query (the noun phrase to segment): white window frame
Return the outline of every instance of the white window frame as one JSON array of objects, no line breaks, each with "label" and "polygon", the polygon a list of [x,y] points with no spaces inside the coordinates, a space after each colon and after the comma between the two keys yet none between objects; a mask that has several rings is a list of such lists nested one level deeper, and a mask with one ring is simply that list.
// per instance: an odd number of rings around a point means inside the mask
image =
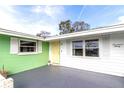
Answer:
[{"label": "white window frame", "polygon": [[[73,40],[71,43],[71,48],[72,46],[71,51],[72,51],[71,54],[73,57],[83,57],[84,55],[84,40]],[[83,42],[82,45],[83,52],[83,56],[73,55],[73,42],[75,42],[76,41],[82,41]]]},{"label": "white window frame", "polygon": [[[71,39],[71,56],[76,58],[89,58],[94,59],[102,57],[101,56],[101,38],[99,37],[94,37],[90,38],[86,38],[78,39],[80,38],[72,40]],[[98,39],[99,47],[98,45],[99,49],[99,56],[98,57],[86,56],[85,51],[85,41],[88,40],[95,40],[93,39]],[[72,50],[73,50],[72,45],[73,40],[74,41],[83,41],[83,56],[75,56],[73,55],[73,51]]]},{"label": "white window frame", "polygon": [[[19,39],[18,44],[19,44],[18,49],[19,52],[18,55],[24,55],[33,54],[37,54],[38,52],[38,43],[37,42],[39,41],[35,40],[23,39]],[[36,44],[36,51],[34,52],[20,52],[20,41],[24,41],[35,42]]]},{"label": "white window frame", "polygon": [[[98,40],[98,47],[99,51],[98,52],[98,56],[86,56],[86,50],[85,52],[86,48],[84,45],[84,49],[85,55],[83,55],[87,58],[99,58],[100,56],[100,39],[98,38],[93,38],[91,39],[85,39],[84,42],[87,40]],[[86,43],[85,44],[86,46]]]}]

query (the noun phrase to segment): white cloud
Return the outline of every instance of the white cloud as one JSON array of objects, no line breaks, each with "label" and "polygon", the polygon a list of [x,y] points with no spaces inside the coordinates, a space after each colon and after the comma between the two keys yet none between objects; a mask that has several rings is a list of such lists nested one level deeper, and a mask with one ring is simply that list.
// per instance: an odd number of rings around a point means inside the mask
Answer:
[{"label": "white cloud", "polygon": [[11,7],[13,6],[0,6],[0,27],[3,28],[16,30],[13,28],[17,27],[17,24],[14,22],[16,21],[13,15],[15,12],[13,8]]},{"label": "white cloud", "polygon": [[46,14],[46,15],[51,17],[54,18],[57,16],[57,17],[61,15],[61,17],[64,13],[64,7],[60,6],[36,6],[32,8],[32,12],[39,14],[41,13]]},{"label": "white cloud", "polygon": [[119,23],[124,23],[124,16],[120,16],[119,18],[118,16]]},{"label": "white cloud", "polygon": [[0,6],[0,27],[2,28],[18,31],[22,32],[36,35],[36,33],[41,32],[39,31],[44,30],[52,33],[53,34],[57,34],[58,32],[57,25],[56,21],[58,17],[59,19],[61,14],[62,16],[64,13],[63,14],[64,8],[62,6],[56,7],[58,6],[36,6],[32,8],[34,9],[30,10],[35,14],[33,15],[37,14],[41,14],[41,13],[45,14],[51,18],[55,20],[53,20],[43,19],[41,17],[41,20],[30,22],[32,23],[26,21],[31,21],[30,20],[30,18],[28,18],[25,20],[23,17],[22,19],[18,18],[18,15],[20,11],[18,11],[12,6]]},{"label": "white cloud", "polygon": [[44,8],[40,6],[36,6],[34,7],[33,7],[31,11],[36,13],[40,13],[44,12],[43,9]]},{"label": "white cloud", "polygon": [[46,14],[52,17],[55,17],[61,15],[62,17],[64,9],[64,8],[60,6],[59,7],[53,6],[46,6],[45,11]]},{"label": "white cloud", "polygon": [[51,32],[52,35],[57,34],[57,27],[53,24],[45,23],[45,24],[38,22],[34,23],[25,25],[22,26],[26,29],[23,30],[23,32],[27,32],[27,33],[36,35],[36,33],[39,33],[41,31],[46,31]]}]

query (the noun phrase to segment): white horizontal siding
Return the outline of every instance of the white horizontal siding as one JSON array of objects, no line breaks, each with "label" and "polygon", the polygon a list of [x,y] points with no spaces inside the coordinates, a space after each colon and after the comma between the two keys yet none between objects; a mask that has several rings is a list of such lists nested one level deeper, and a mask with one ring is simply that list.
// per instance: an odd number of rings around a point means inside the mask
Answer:
[{"label": "white horizontal siding", "polygon": [[[111,35],[110,41],[111,39],[111,44],[110,48],[111,48],[110,54],[111,58],[115,60],[119,60],[124,62],[124,34],[115,34]],[[116,47],[112,44],[123,44],[119,47]]]},{"label": "white horizontal siding", "polygon": [[110,56],[110,36],[108,35],[104,35],[106,36],[102,36],[101,46],[100,51],[101,49],[101,54],[102,58],[109,58]]},{"label": "white horizontal siding", "polygon": [[[100,57],[96,58],[88,57],[76,57],[72,56],[72,51],[71,42],[73,39],[68,40],[64,40],[66,41],[64,45],[66,46],[66,50],[65,48],[61,48],[64,53],[66,53],[65,55],[61,54],[61,55],[60,59],[61,57],[60,63],[63,67],[64,66],[80,69],[92,71],[103,73],[115,75],[122,76],[124,76],[124,59],[123,59],[124,57],[123,50],[117,51],[119,50],[113,50],[115,49],[111,48],[113,42],[117,40],[117,43],[119,41],[121,42],[124,41],[124,39],[122,37],[124,37],[123,34],[121,37],[119,36],[121,35],[116,36],[117,38],[117,39],[116,39],[114,35],[109,36],[111,37],[107,36],[101,36],[97,38],[100,38]],[[118,52],[121,54],[116,54]],[[119,40],[118,38],[119,37],[121,38]],[[112,58],[114,57],[116,56],[116,58]],[[79,39],[78,37],[77,41]],[[123,55],[123,58],[120,57],[122,57]],[[119,59],[117,60],[114,59]],[[83,37],[82,39],[84,39]],[[87,39],[86,37],[85,39]]]},{"label": "white horizontal siding", "polygon": [[66,59],[62,61],[61,64],[63,66],[71,67],[74,68],[86,70],[98,72],[109,74],[121,76],[124,76],[124,64],[122,63],[116,62],[112,62],[106,59],[107,60],[103,59],[105,60],[102,60],[98,59],[100,60],[96,59],[89,59],[75,58],[71,58],[67,57],[63,59]]}]

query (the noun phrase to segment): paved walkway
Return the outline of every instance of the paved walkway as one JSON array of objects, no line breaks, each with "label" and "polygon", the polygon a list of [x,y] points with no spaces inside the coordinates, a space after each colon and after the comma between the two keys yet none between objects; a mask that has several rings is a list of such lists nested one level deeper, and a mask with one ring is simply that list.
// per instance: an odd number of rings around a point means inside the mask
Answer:
[{"label": "paved walkway", "polygon": [[14,77],[14,87],[19,88],[113,88],[117,87],[119,88],[124,87],[124,78],[122,77],[115,76],[104,74],[97,73],[83,70],[81,70],[70,68],[58,66],[46,66],[42,67],[27,71],[16,74],[11,76],[13,79]]}]

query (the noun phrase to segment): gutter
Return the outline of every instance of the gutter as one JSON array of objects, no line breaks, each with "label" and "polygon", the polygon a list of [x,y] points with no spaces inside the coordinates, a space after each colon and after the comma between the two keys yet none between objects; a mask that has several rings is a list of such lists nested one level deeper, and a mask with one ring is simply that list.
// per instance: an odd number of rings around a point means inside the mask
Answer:
[{"label": "gutter", "polygon": [[0,29],[0,34],[5,35],[14,36],[15,37],[19,37],[31,39],[38,40],[45,41],[45,39],[41,37],[38,37],[34,35],[24,33],[10,30],[5,29],[1,28]]},{"label": "gutter", "polygon": [[118,24],[116,25],[108,26],[104,27],[94,28],[89,30],[77,32],[65,34],[56,36],[46,37],[47,38],[40,37],[33,35],[28,34],[20,32],[9,30],[1,28],[0,29],[0,34],[13,36],[18,37],[27,38],[37,40],[45,41],[49,41],[63,39],[76,37],[85,36],[96,35],[100,35],[109,34],[117,32],[124,32],[124,24]]}]

